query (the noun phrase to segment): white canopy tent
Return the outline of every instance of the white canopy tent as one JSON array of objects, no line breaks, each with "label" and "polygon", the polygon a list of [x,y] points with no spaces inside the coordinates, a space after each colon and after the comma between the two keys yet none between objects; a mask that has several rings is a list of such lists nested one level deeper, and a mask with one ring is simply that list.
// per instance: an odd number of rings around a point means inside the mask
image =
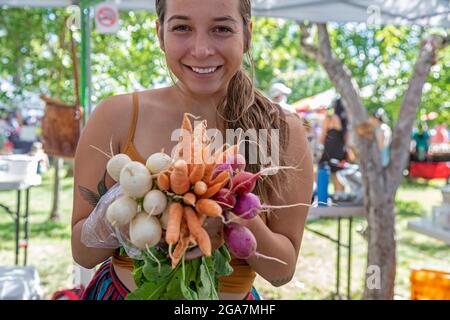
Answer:
[{"label": "white canopy tent", "polygon": [[[450,0],[253,0],[254,15],[320,22],[363,22],[389,24],[413,24],[437,27],[450,27]],[[69,0],[0,0],[0,4],[15,7],[67,7],[73,4],[78,4],[83,1]],[[154,10],[154,0],[109,0],[108,2],[116,3],[120,10]]]}]

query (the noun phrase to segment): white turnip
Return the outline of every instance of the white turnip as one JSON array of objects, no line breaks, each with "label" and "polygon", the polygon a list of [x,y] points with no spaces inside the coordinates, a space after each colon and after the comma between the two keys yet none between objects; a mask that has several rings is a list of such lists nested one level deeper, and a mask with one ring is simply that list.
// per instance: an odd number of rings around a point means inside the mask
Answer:
[{"label": "white turnip", "polygon": [[151,215],[159,215],[166,209],[167,205],[167,197],[162,191],[158,190],[154,189],[156,190],[152,190],[145,195],[143,202],[143,207],[145,211]]},{"label": "white turnip", "polygon": [[114,156],[107,162],[107,164],[106,168],[108,173],[114,181],[119,182],[120,174],[124,166],[131,162],[131,160],[129,156],[125,154],[118,154]]},{"label": "white turnip", "polygon": [[161,152],[162,153],[157,153],[153,154],[147,159],[146,164],[147,169],[153,174],[157,174],[168,169],[172,163],[172,160],[170,156],[166,154]]},{"label": "white turnip", "polygon": [[131,243],[141,250],[147,249],[148,247],[152,247],[159,243],[161,239],[162,231],[161,226],[159,220],[155,217],[149,216],[146,212],[141,212],[136,215],[136,217],[131,221],[129,230],[130,238]]},{"label": "white turnip", "polygon": [[138,209],[138,205],[136,201],[128,196],[125,195],[117,199],[112,203],[109,206],[106,213],[107,220],[114,226],[122,226],[128,224],[136,215]]},{"label": "white turnip", "polygon": [[167,228],[168,221],[169,217],[169,207],[168,205],[160,217],[159,220],[161,224],[162,229],[166,230]]},{"label": "white turnip", "polygon": [[124,166],[120,174],[120,184],[125,193],[131,197],[136,198],[140,198],[144,196],[152,187],[153,182],[149,170],[144,165],[139,162],[133,161]]}]

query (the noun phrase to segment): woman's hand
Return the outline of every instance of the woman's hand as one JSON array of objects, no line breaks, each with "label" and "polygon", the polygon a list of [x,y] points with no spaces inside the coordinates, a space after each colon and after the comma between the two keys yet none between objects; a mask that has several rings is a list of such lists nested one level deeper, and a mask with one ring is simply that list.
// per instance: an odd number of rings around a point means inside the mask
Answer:
[{"label": "woman's hand", "polygon": [[[221,218],[207,218],[203,226],[207,232],[210,238],[212,246],[212,251],[213,251],[221,247],[224,243],[224,225]],[[192,260],[203,256],[204,255],[201,251],[197,245],[196,247],[187,252],[186,251],[185,260]]]},{"label": "woman's hand", "polygon": [[[81,241],[86,247],[101,248],[110,248],[114,249],[121,246],[114,228],[106,218],[106,215],[109,205],[124,194],[119,184],[115,184],[100,198],[95,208],[83,224],[81,234]],[[128,228],[124,230],[127,232]]]}]

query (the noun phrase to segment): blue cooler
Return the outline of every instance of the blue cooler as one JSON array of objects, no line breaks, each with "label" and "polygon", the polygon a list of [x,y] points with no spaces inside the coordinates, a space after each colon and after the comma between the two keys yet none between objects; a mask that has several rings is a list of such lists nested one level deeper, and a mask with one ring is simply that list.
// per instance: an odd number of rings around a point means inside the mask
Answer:
[{"label": "blue cooler", "polygon": [[324,207],[328,205],[328,198],[329,196],[328,189],[330,174],[330,168],[328,164],[327,163],[323,163],[319,165],[318,172],[317,184],[318,206],[320,207]]}]

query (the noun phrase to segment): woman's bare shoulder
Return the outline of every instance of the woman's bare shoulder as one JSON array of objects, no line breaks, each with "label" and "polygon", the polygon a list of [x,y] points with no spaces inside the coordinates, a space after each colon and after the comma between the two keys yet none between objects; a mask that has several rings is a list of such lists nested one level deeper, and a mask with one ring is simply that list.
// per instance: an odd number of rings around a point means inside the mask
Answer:
[{"label": "woman's bare shoulder", "polygon": [[173,103],[172,99],[176,96],[172,87],[162,87],[164,88],[150,89],[139,92],[139,96],[140,104],[144,105],[148,108],[152,108],[165,107],[169,103]]},{"label": "woman's bare shoulder", "polygon": [[124,94],[120,94],[108,97],[101,101],[95,108],[92,114],[92,116],[98,117],[99,115],[106,120],[110,120],[117,119],[117,115],[123,116],[127,113],[131,111],[132,101],[132,93],[126,93]]},{"label": "woman's bare shoulder", "polygon": [[110,135],[115,137],[115,143],[121,144],[126,138],[128,130],[132,120],[132,94],[128,93],[126,94],[121,94],[108,97],[101,101],[94,109],[88,118],[85,129],[95,136],[104,135]]}]

